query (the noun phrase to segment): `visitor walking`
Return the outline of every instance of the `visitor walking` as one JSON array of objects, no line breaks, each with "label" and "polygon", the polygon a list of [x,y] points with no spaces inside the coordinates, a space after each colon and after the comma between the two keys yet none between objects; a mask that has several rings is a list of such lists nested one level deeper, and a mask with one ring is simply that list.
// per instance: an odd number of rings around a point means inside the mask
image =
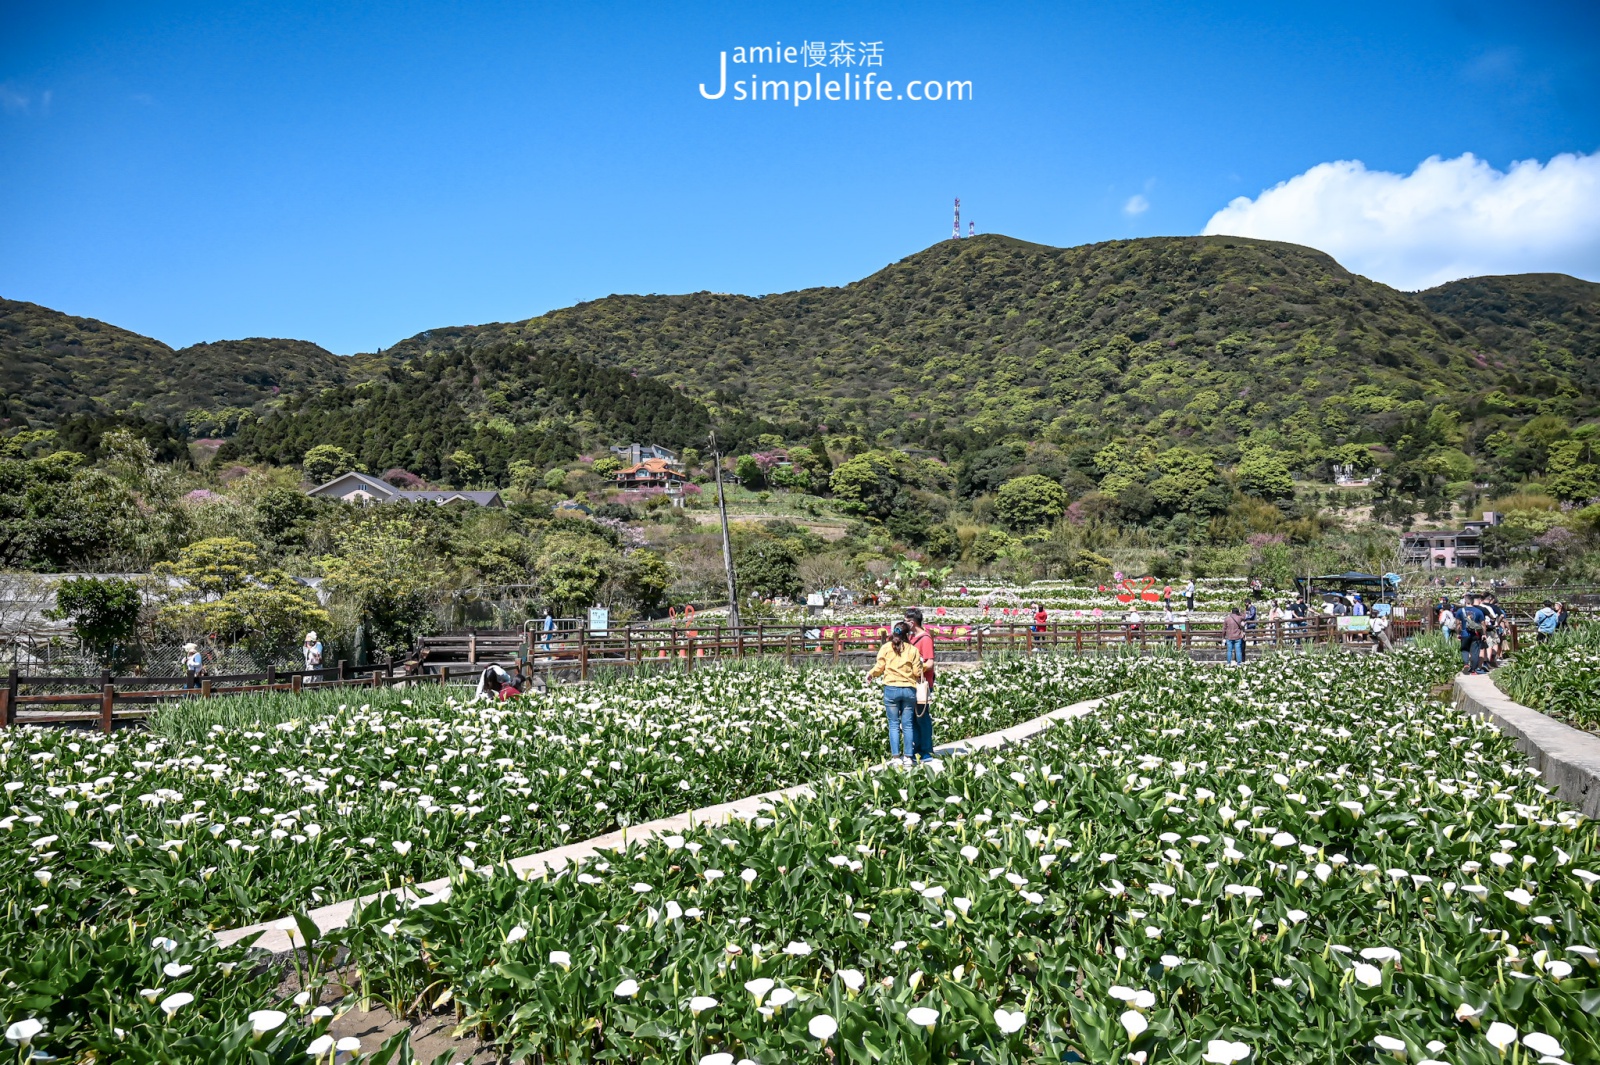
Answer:
[{"label": "visitor walking", "polygon": [[1486,670],[1500,665],[1505,633],[1504,629],[1505,623],[1504,613],[1498,606],[1496,598],[1492,593],[1480,597],[1479,605],[1485,616],[1485,628],[1483,639],[1482,664]]},{"label": "visitor walking", "polygon": [[1555,635],[1560,619],[1552,601],[1546,599],[1540,608],[1535,614],[1533,619],[1536,629],[1538,642],[1543,643],[1549,640]]},{"label": "visitor walking", "polygon": [[320,674],[312,676],[312,671],[317,671],[322,669],[324,657],[324,649],[316,631],[309,631],[305,636],[302,647],[304,666],[307,674],[302,681],[314,683],[320,679]]},{"label": "visitor walking", "polygon": [[918,607],[906,609],[905,618],[910,627],[910,643],[922,658],[925,667],[922,680],[916,687],[916,700],[913,719],[913,760],[926,762],[934,755],[933,724],[931,713],[931,694],[935,678],[935,657],[933,636],[924,625],[924,615]]},{"label": "visitor walking", "polygon": [[1130,605],[1126,620],[1127,631],[1126,642],[1131,645],[1136,641],[1142,629],[1142,616],[1138,608],[1137,600]]},{"label": "visitor walking", "polygon": [[1195,609],[1195,601],[1196,589],[1194,580],[1192,577],[1187,580],[1182,593],[1185,601],[1187,611],[1193,612]]},{"label": "visitor walking", "polygon": [[1290,626],[1295,636],[1295,643],[1297,647],[1303,647],[1303,638],[1308,625],[1309,608],[1302,593],[1295,600],[1289,607],[1289,613],[1293,620]]},{"label": "visitor walking", "polygon": [[1255,601],[1252,599],[1246,602],[1244,615],[1243,615],[1246,631],[1254,631],[1256,627],[1256,623],[1258,619],[1258,613]]},{"label": "visitor walking", "polygon": [[540,626],[542,635],[540,641],[541,649],[546,655],[550,652],[552,636],[555,629],[555,621],[551,609],[546,607]]},{"label": "visitor walking", "polygon": [[882,676],[885,687],[883,696],[889,735],[890,760],[897,764],[909,764],[914,750],[914,719],[917,685],[922,682],[926,668],[920,654],[910,642],[910,629],[903,621],[893,627],[888,641],[879,648],[874,666],[867,673],[868,681]]},{"label": "visitor walking", "polygon": [[1030,646],[1035,650],[1041,650],[1044,645],[1044,638],[1047,632],[1049,617],[1047,612],[1041,603],[1034,603],[1033,607]]},{"label": "visitor walking", "polygon": [[1223,619],[1223,634],[1228,664],[1244,664],[1244,642],[1245,628],[1240,608],[1235,605]]},{"label": "visitor walking", "polygon": [[1460,607],[1454,612],[1458,627],[1463,668],[1462,672],[1466,674],[1479,674],[1488,672],[1482,666],[1483,639],[1486,627],[1486,614],[1477,604],[1477,597],[1469,593],[1463,596]]},{"label": "visitor walking", "polygon": [[1557,632],[1562,631],[1568,628],[1570,623],[1570,619],[1568,607],[1565,602],[1558,601],[1555,606],[1558,614]]}]

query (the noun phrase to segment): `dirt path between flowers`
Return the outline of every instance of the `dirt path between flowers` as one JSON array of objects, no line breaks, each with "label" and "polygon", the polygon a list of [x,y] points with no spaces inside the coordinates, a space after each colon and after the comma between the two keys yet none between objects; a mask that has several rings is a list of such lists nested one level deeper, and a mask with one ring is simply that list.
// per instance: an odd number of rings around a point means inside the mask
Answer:
[{"label": "dirt path between flowers", "polygon": [[[318,1003],[336,1010],[327,1030],[336,1040],[350,1035],[361,1040],[363,1053],[375,1051],[390,1037],[407,1030],[414,1058],[418,1063],[450,1062],[456,1065],[477,1065],[498,1059],[498,1051],[473,1035],[454,1036],[457,1019],[453,1011],[425,1013],[417,1022],[397,1017],[381,1005],[363,1012],[349,994],[325,994]],[[637,825],[585,841],[516,859],[508,863],[514,874],[525,877],[543,876],[563,870],[605,850],[620,850],[658,836],[726,822],[734,817],[753,817],[762,809],[790,800],[814,796],[815,785],[802,784]],[[1103,697],[1079,702],[989,734],[953,741],[936,748],[936,756],[953,757],[1014,745],[1036,736],[1056,723],[1089,714],[1101,705]],[[294,940],[274,922],[213,933],[223,946],[259,934],[255,947],[282,958],[294,948]],[[343,926],[360,906],[381,896],[377,895],[357,900],[349,900],[311,911],[308,915],[324,932]],[[418,900],[430,896],[448,898],[453,883],[446,879],[394,889],[396,894]],[[299,991],[298,976],[291,970],[280,987],[281,998],[288,999]],[[354,968],[342,965],[328,974],[351,984],[358,980]],[[920,771],[894,769],[883,762],[855,772]],[[943,764],[938,758],[929,767],[939,773]],[[348,1001],[351,1007],[343,1013],[337,1011]]]}]

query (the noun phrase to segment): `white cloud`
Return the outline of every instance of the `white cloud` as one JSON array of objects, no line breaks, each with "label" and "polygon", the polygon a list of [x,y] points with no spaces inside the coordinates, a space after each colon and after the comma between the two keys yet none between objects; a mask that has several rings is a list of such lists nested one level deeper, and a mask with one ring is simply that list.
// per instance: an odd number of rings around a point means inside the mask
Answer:
[{"label": "white cloud", "polygon": [[25,113],[28,109],[30,101],[29,95],[12,87],[9,83],[0,83],[0,109],[8,113]]},{"label": "white cloud", "polygon": [[1469,152],[1455,159],[1428,158],[1409,175],[1367,169],[1359,160],[1322,163],[1252,198],[1238,197],[1211,218],[1202,232],[1280,240],[1311,246],[1331,254],[1348,269],[1402,289],[1422,289],[1461,277],[1524,272],[1561,272],[1600,281],[1600,154],[1561,154],[1542,164],[1535,159],[1514,163],[1503,173]]},{"label": "white cloud", "polygon": [[1130,216],[1136,216],[1147,211],[1151,205],[1145,196],[1137,194],[1130,197],[1123,206],[1124,213]]}]

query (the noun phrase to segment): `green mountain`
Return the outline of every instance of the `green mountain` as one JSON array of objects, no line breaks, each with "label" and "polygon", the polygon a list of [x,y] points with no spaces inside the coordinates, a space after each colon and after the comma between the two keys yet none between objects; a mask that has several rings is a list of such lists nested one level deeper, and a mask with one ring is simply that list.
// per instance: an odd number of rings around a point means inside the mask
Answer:
[{"label": "green mountain", "polygon": [[[330,443],[348,450],[373,472],[399,466],[423,477],[461,483],[483,477],[496,484],[506,484],[513,461],[545,466],[572,458],[584,443],[621,441],[703,442],[712,421],[706,407],[659,381],[562,352],[534,352],[522,343],[489,340],[394,361],[384,372],[353,385],[301,392],[287,397],[265,417],[245,423],[218,453],[217,459],[252,458],[296,464],[310,447]],[[736,445],[774,428],[758,420],[734,418],[730,441]]]},{"label": "green mountain", "polygon": [[922,444],[954,457],[1005,439],[1048,439],[1080,451],[1122,440],[1129,449],[1186,447],[1232,462],[1243,442],[1271,448],[1298,466],[1369,454],[1384,462],[1431,462],[1435,479],[1479,480],[1504,467],[1523,477],[1542,469],[1549,445],[1600,413],[1600,286],[1555,274],[1469,279],[1412,295],[1350,273],[1324,253],[1296,245],[1232,237],[1148,238],[1057,249],[993,235],[936,244],[853,284],[754,297],[710,293],[607,297],[518,322],[431,329],[377,354],[341,359],[305,342],[252,339],[176,350],[103,324],[20,303],[0,303],[0,350],[6,354],[5,389],[12,412],[34,419],[89,409],[178,413],[195,406],[254,405],[265,417],[245,427],[229,453],[291,460],[313,442],[342,443],[374,465],[444,472],[455,449],[533,459],[598,438],[634,436],[695,444],[714,420],[731,444],[752,444],[761,431],[798,441],[819,426],[872,443]]},{"label": "green mountain", "polygon": [[76,414],[128,414],[150,418],[175,418],[194,408],[249,407],[285,392],[342,382],[356,364],[307,341],[260,338],[200,344],[176,350],[161,342],[93,319],[75,317],[31,303],[0,299],[0,418],[50,424]]},{"label": "green mountain", "polygon": [[1511,370],[1513,364],[1524,385],[1553,392],[1565,380],[1576,381],[1584,392],[1600,392],[1600,284],[1560,274],[1537,274],[1475,277],[1452,282],[1417,294],[1420,301],[1436,314],[1449,319],[1463,331],[1455,338],[1479,353],[1496,368]]},{"label": "green mountain", "polygon": [[[706,293],[672,296],[611,296],[520,322],[434,330],[402,342],[385,353],[398,359],[480,344],[522,343],[538,355],[561,353],[633,370],[706,399],[718,412],[741,412],[907,441],[1054,436],[1091,441],[1120,437],[1227,449],[1246,436],[1308,460],[1341,443],[1460,445],[1541,413],[1580,421],[1597,413],[1589,380],[1597,367],[1592,284],[1554,275],[1458,282],[1419,297],[1352,274],[1322,252],[1291,244],[1231,237],[1148,238],[1059,249],[992,235],[937,244],[850,285],[752,297]],[[1458,428],[1437,427],[1432,442],[1408,430],[1441,402],[1458,412]]]}]

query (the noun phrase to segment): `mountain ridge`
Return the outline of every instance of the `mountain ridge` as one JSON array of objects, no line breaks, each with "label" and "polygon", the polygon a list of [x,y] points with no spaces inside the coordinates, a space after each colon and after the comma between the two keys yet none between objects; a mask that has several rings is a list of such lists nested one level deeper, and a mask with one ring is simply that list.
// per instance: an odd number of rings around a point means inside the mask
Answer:
[{"label": "mountain ridge", "polygon": [[[1401,454],[1421,439],[1413,430],[1441,402],[1453,411],[1456,427],[1432,433],[1426,446],[1476,454],[1485,439],[1544,414],[1578,422],[1600,414],[1600,285],[1561,275],[1536,274],[1464,279],[1413,295],[1351,273],[1325,253],[1296,245],[1238,237],[1139,238],[1060,248],[993,234],[932,245],[852,283],[755,296],[703,292],[672,295],[611,295],[518,321],[432,328],[374,353],[338,357],[309,342],[260,338],[172,348],[125,330],[14,301],[0,301],[0,355],[23,351],[41,382],[22,392],[8,369],[3,414],[41,420],[117,403],[171,419],[195,404],[252,406],[268,420],[305,411],[315,395],[333,390],[311,424],[278,426],[261,452],[281,462],[312,428],[356,441],[375,427],[356,424],[354,410],[379,390],[448,382],[462,441],[496,418],[515,426],[560,422],[582,435],[604,429],[582,418],[583,403],[597,402],[607,425],[697,435],[708,422],[851,434],[868,443],[897,442],[964,451],[1004,438],[1198,445],[1226,456],[1247,441],[1308,459],[1349,443]],[[630,390],[629,379],[681,393],[689,407],[658,391],[637,394],[650,411],[642,420],[592,396]],[[107,367],[109,388],[74,379]],[[404,428],[387,427],[391,453]]]}]

